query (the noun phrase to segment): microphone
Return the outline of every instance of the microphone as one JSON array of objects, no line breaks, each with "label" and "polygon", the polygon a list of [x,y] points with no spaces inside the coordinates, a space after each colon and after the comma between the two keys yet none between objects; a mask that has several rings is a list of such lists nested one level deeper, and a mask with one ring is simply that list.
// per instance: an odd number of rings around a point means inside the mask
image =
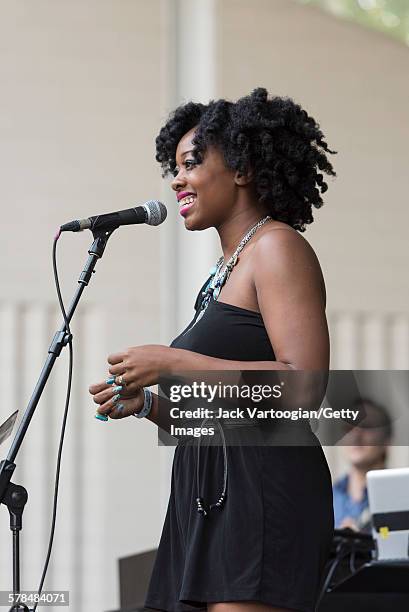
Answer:
[{"label": "microphone", "polygon": [[88,218],[72,221],[65,224],[60,227],[60,232],[67,231],[79,232],[85,229],[98,230],[113,230],[123,225],[138,224],[146,224],[155,226],[160,224],[167,218],[167,210],[164,204],[156,200],[150,200],[143,205],[120,211],[94,216]]}]

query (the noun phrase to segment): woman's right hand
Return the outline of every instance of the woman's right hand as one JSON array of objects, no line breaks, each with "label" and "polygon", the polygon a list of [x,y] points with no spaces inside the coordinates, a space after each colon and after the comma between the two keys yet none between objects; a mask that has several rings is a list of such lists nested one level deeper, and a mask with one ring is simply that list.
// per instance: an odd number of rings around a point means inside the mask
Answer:
[{"label": "woman's right hand", "polygon": [[[99,383],[94,384],[89,387],[90,394],[93,395],[93,401],[98,404],[97,413],[105,415],[112,419],[121,419],[132,415],[142,409],[144,402],[144,392],[142,386],[131,394],[126,392],[126,388],[121,390],[119,399],[114,403],[113,399],[115,396],[114,387],[104,381]],[[122,405],[122,409],[117,408]]]}]

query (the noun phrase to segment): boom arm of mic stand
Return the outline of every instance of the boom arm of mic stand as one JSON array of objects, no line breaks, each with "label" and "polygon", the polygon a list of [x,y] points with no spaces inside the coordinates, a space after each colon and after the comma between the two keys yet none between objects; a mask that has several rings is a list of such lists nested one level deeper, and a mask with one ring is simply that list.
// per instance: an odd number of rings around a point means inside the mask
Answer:
[{"label": "boom arm of mic stand", "polygon": [[[66,329],[65,320],[59,330],[55,334],[48,350],[48,355],[28,404],[10,448],[6,459],[0,462],[0,506],[3,502],[8,508],[11,516],[13,511],[10,503],[11,493],[17,486],[10,481],[16,466],[14,462],[38,403],[55,362],[63,347],[67,345],[71,338]],[[78,286],[66,315],[69,324],[78,304],[84,288],[88,285],[97,262],[103,255],[108,239],[116,228],[106,231],[93,231],[94,241],[88,252],[89,256],[78,280]],[[18,551],[13,550],[13,556],[17,554],[17,561],[13,558],[13,585],[19,585],[19,574]],[[14,526],[14,530],[21,530],[21,525]]]}]

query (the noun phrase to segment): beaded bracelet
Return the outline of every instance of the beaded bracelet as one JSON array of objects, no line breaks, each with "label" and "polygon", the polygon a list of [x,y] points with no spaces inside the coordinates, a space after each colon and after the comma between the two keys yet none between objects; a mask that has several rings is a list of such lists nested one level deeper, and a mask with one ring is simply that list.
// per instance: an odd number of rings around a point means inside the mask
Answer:
[{"label": "beaded bracelet", "polygon": [[143,388],[144,394],[144,401],[143,408],[137,413],[133,413],[133,415],[137,418],[142,418],[148,416],[150,412],[152,407],[153,397],[152,392],[147,388]]}]

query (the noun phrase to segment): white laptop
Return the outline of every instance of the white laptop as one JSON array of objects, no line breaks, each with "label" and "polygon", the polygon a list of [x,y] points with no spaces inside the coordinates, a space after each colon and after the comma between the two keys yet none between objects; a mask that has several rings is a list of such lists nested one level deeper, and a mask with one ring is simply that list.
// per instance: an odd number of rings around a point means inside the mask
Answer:
[{"label": "white laptop", "polygon": [[405,560],[409,559],[409,468],[373,470],[367,473],[367,486],[370,512],[372,516],[372,533],[377,543],[378,559],[398,559]]}]

